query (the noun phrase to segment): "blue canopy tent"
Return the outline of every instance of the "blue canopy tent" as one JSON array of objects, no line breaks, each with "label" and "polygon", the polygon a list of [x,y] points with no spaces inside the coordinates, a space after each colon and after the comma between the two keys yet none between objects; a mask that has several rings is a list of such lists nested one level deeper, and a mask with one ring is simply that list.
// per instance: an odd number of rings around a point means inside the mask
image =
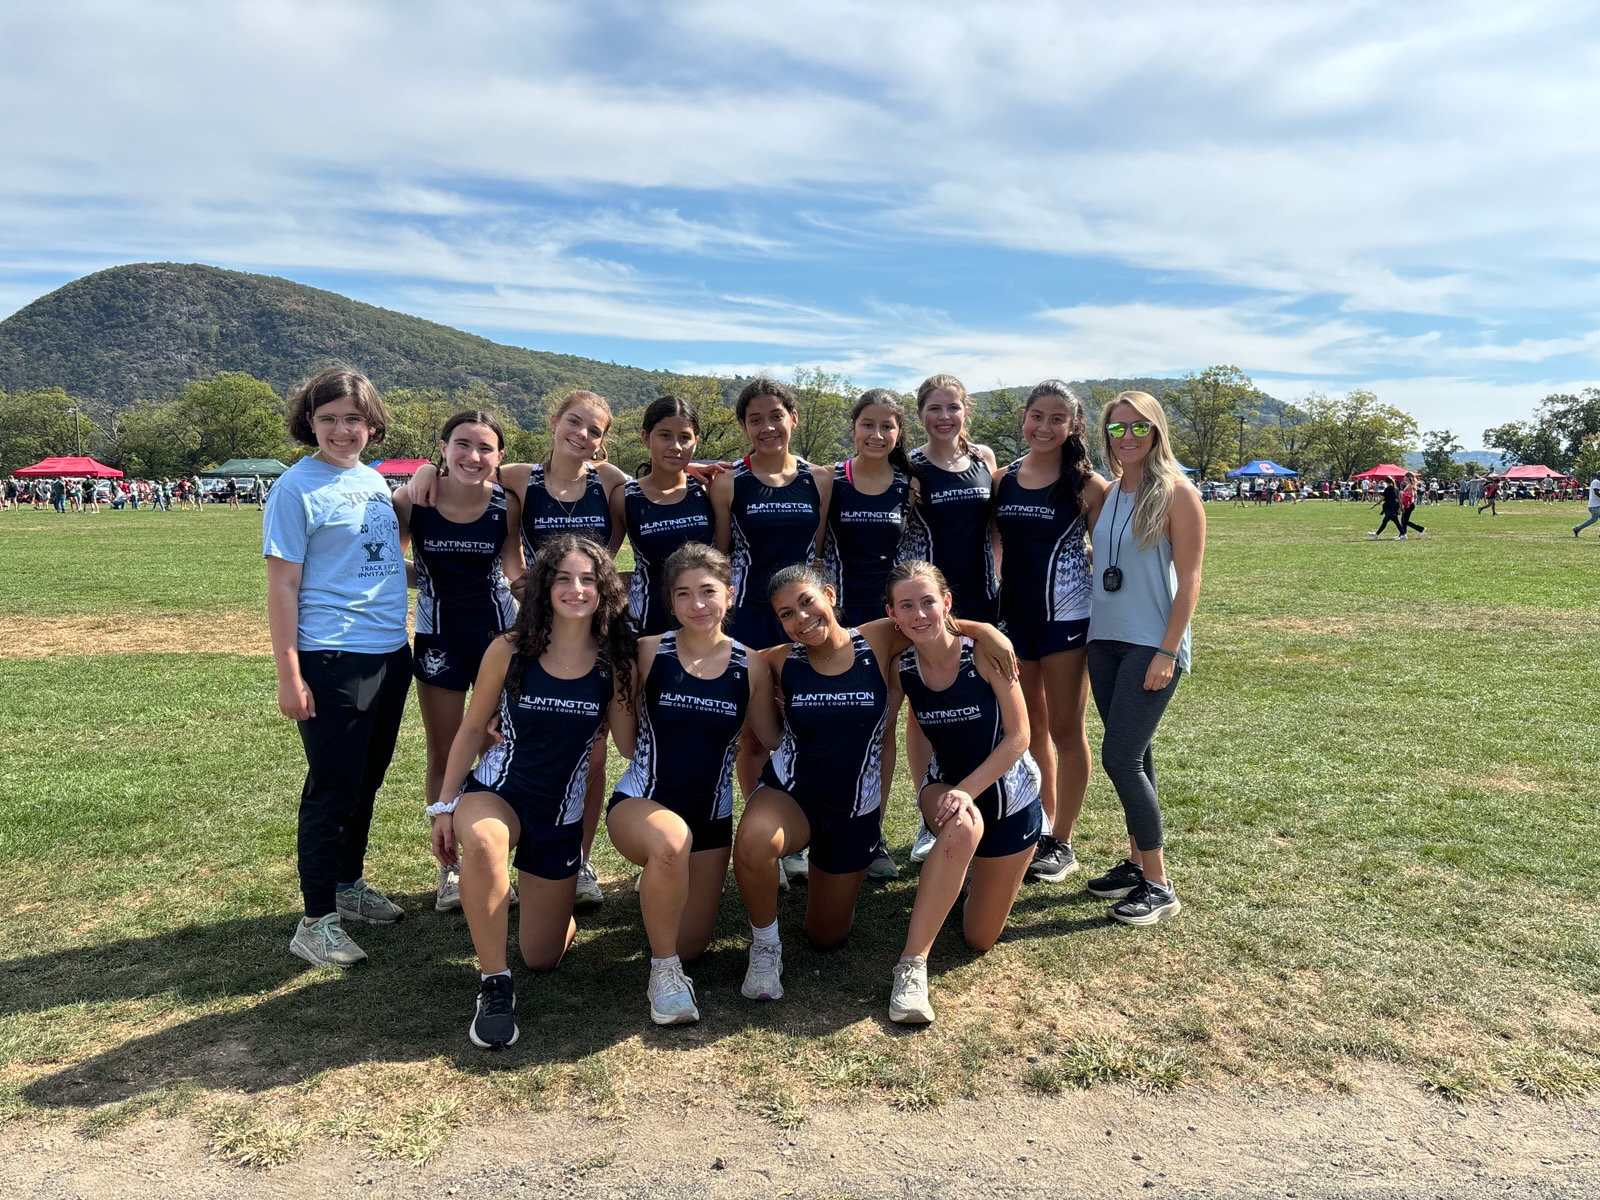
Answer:
[{"label": "blue canopy tent", "polygon": [[1184,465],[1179,463],[1180,468],[1185,474],[1192,475],[1197,473],[1197,468]]},{"label": "blue canopy tent", "polygon": [[1232,478],[1236,477],[1257,478],[1297,477],[1298,472],[1271,461],[1258,459],[1249,462],[1238,468],[1226,472],[1226,477]]}]

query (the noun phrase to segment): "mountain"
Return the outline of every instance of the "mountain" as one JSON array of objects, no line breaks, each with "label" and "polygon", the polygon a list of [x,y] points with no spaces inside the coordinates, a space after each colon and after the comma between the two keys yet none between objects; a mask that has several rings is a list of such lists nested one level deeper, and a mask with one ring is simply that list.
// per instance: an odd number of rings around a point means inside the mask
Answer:
[{"label": "mountain", "polygon": [[514,347],[277,277],[237,272],[197,264],[147,263],[110,268],[75,280],[0,321],[0,389],[57,386],[102,408],[117,410],[141,401],[172,399],[190,381],[223,370],[244,371],[270,382],[281,393],[316,368],[332,362],[349,363],[368,373],[381,390],[396,387],[460,389],[476,384],[489,386],[521,420],[531,417],[541,396],[556,388],[582,384],[606,396],[619,409],[647,403],[681,376]]}]

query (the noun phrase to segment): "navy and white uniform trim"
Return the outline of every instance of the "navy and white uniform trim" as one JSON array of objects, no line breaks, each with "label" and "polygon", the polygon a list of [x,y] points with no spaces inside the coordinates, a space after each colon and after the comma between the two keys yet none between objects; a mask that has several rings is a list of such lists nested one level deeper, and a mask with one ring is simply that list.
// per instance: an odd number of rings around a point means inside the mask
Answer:
[{"label": "navy and white uniform trim", "polygon": [[713,820],[731,816],[733,805],[733,776],[735,760],[749,702],[749,667],[746,646],[733,641],[725,670],[715,678],[701,678],[686,671],[678,656],[675,632],[663,633],[645,682],[634,755],[614,788],[620,795],[646,797],[688,819]]},{"label": "navy and white uniform trim", "polygon": [[522,506],[521,527],[524,552],[530,566],[542,541],[556,534],[571,533],[591,538],[604,547],[609,547],[612,533],[611,514],[604,486],[593,463],[585,465],[585,490],[579,498],[570,504],[555,499],[548,491],[545,482],[545,463],[532,464]]},{"label": "navy and white uniform trim", "polygon": [[990,531],[993,502],[993,484],[989,470],[978,456],[970,454],[967,468],[956,473],[937,466],[928,458],[925,447],[917,447],[908,456],[920,485],[920,500],[913,513],[906,541],[906,555],[934,563],[945,576],[957,604],[958,614],[990,612],[999,590]]},{"label": "navy and white uniform trim", "polygon": [[714,533],[712,506],[707,491],[695,476],[686,476],[686,493],[679,501],[666,505],[650,500],[638,479],[629,479],[624,485],[625,524],[635,563],[628,594],[629,615],[640,634],[664,633],[672,625],[670,598],[664,595],[663,569],[666,558],[681,545],[691,541],[712,544]]},{"label": "navy and white uniform trim", "polygon": [[911,478],[896,467],[890,486],[878,495],[864,494],[854,484],[852,467],[848,461],[835,464],[824,540],[823,563],[835,584],[837,604],[848,612],[863,608],[874,609],[883,604],[888,573],[901,558],[910,504]]},{"label": "navy and white uniform trim", "polygon": [[1002,475],[996,495],[995,521],[1002,547],[1000,602],[1006,621],[1029,623],[1070,621],[1089,618],[1091,592],[1085,518],[1074,495],[1052,502],[1049,495],[1054,484],[1037,489],[1023,487],[1018,477],[1020,461],[1012,463]]},{"label": "navy and white uniform trim", "polygon": [[881,746],[888,713],[888,688],[867,640],[854,628],[848,630],[855,656],[849,669],[838,675],[822,675],[812,667],[804,647],[795,643],[783,663],[779,675],[783,700],[783,736],[762,774],[762,782],[792,795],[799,803],[857,818],[876,811],[881,805]]},{"label": "navy and white uniform trim", "polygon": [[473,521],[456,523],[444,517],[437,508],[413,507],[410,522],[413,560],[417,579],[414,631],[423,634],[444,633],[454,635],[504,631],[515,622],[517,610],[502,569],[500,553],[506,538],[508,521],[506,495],[500,484],[493,484],[486,510]]},{"label": "navy and white uniform trim", "polygon": [[[973,772],[1006,737],[994,688],[978,672],[972,639],[962,637],[959,663],[954,681],[941,691],[930,688],[922,679],[915,646],[903,652],[896,663],[905,696],[933,750],[927,775],[920,786],[941,782],[954,786]],[[1040,799],[1040,772],[1026,749],[1017,761],[993,784],[973,799],[988,818],[1003,818],[1022,811]]]},{"label": "navy and white uniform trim", "polygon": [[797,474],[791,482],[778,488],[762,482],[750,468],[748,456],[736,463],[733,472],[733,495],[730,508],[732,579],[732,599],[735,606],[766,606],[766,591],[772,575],[784,567],[810,561],[821,514],[820,495],[809,463],[797,461]]}]

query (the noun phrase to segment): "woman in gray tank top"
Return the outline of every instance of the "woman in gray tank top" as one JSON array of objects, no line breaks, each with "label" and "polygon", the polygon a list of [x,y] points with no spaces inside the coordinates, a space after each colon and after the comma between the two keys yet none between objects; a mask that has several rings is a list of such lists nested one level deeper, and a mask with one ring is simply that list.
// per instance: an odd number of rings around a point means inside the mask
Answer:
[{"label": "woman in gray tank top", "polygon": [[1198,596],[1205,539],[1205,517],[1198,493],[1187,481],[1171,449],[1166,418],[1158,401],[1146,392],[1121,392],[1102,415],[1102,439],[1113,484],[1094,519],[1091,538],[1094,554],[1087,665],[1092,694],[1106,730],[1101,761],[1123,804],[1130,840],[1130,857],[1086,885],[1091,894],[1115,900],[1109,916],[1126,924],[1148,925],[1176,914],[1181,907],[1166,871],[1151,743],[1162,716],[1190,659],[1189,623]]}]

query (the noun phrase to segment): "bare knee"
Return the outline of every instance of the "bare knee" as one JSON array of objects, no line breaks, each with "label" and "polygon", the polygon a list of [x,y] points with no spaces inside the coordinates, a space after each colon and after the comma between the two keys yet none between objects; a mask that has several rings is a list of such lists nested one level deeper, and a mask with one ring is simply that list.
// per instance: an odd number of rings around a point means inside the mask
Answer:
[{"label": "bare knee", "polygon": [[458,841],[461,858],[464,865],[469,860],[477,865],[503,862],[509,851],[509,833],[504,827],[491,823],[475,823],[459,831]]},{"label": "bare knee", "polygon": [[966,947],[978,953],[987,953],[998,941],[999,931],[989,932],[964,928],[963,937]]},{"label": "bare knee", "polygon": [[648,864],[668,873],[681,873],[687,871],[692,842],[688,829],[679,828],[668,831],[658,831],[652,840],[649,849]]},{"label": "bare knee", "polygon": [[820,929],[807,924],[805,931],[810,944],[814,949],[825,951],[836,949],[846,942],[850,931],[848,927],[842,930],[834,928]]}]

